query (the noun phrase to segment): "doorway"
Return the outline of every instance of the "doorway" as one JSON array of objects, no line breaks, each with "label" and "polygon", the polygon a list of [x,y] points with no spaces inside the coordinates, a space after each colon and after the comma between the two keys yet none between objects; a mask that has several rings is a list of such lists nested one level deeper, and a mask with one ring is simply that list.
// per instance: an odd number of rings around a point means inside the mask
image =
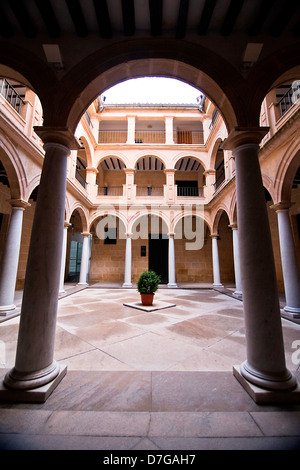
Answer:
[{"label": "doorway", "polygon": [[169,240],[167,236],[163,234],[159,234],[155,235],[151,234],[153,235],[149,235],[149,254],[148,258],[149,270],[155,271],[161,278],[161,284],[168,284],[168,256]]}]

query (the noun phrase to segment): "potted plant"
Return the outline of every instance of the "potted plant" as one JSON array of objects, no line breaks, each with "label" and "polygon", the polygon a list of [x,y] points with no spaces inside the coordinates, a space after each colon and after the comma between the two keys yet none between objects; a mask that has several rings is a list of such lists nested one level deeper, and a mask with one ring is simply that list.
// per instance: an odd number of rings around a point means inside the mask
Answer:
[{"label": "potted plant", "polygon": [[141,296],[141,300],[143,305],[152,306],[154,294],[158,288],[160,281],[160,276],[155,273],[155,272],[151,270],[142,272],[138,280],[137,285],[137,289]]}]

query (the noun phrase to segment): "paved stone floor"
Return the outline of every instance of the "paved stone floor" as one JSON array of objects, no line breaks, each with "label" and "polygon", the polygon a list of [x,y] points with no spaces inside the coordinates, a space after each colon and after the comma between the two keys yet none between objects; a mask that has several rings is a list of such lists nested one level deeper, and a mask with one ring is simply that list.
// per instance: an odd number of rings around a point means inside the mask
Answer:
[{"label": "paved stone floor", "polygon": [[[246,359],[246,352],[242,302],[225,293],[202,287],[172,289],[160,288],[155,297],[156,303],[173,306],[150,312],[123,305],[140,301],[136,289],[121,289],[114,286],[95,286],[78,291],[77,286],[68,286],[67,294],[59,299],[55,349],[55,359],[68,366],[68,373],[45,403],[0,403],[0,449],[13,449],[144,450],[156,452],[161,450],[282,449],[300,449],[300,404],[270,405],[257,405],[233,376],[232,367]],[[0,379],[14,363],[19,319],[18,315],[0,324]],[[287,367],[300,379],[299,359],[293,346],[300,337],[300,325],[282,318]]]}]

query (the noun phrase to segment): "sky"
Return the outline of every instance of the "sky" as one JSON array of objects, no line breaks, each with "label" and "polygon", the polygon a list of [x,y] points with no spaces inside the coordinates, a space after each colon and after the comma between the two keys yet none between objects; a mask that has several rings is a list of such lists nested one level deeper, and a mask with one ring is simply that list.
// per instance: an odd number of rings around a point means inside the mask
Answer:
[{"label": "sky", "polygon": [[158,103],[165,104],[169,103],[184,104],[197,104],[197,97],[200,97],[201,92],[193,87],[185,83],[175,79],[154,77],[146,77],[142,78],[133,79],[120,83],[102,93],[102,97],[106,96],[105,103],[107,104],[140,103]]}]

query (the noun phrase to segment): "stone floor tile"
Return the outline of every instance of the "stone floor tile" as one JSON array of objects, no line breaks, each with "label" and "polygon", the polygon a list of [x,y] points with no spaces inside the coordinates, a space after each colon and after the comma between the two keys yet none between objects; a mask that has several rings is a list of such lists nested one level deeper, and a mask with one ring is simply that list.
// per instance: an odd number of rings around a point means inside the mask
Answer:
[{"label": "stone floor tile", "polygon": [[248,412],[169,412],[162,413],[158,412],[152,414],[149,432],[150,439],[155,436],[176,437],[224,437],[261,436],[262,433]]},{"label": "stone floor tile", "polygon": [[300,411],[268,411],[264,412],[251,412],[251,415],[264,434],[264,435],[269,436],[300,436]]},{"label": "stone floor tile", "polygon": [[112,412],[80,411],[54,411],[51,415],[41,431],[44,434],[49,434],[95,436],[110,436],[114,437],[147,436],[149,427],[150,415],[148,412]]}]

